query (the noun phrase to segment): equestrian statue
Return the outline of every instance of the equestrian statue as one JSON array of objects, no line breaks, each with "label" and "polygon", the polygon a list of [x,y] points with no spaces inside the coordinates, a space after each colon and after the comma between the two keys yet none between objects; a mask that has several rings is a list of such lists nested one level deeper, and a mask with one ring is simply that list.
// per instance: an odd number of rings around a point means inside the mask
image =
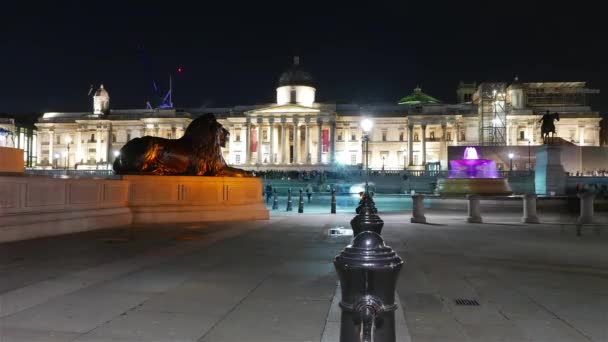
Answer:
[{"label": "equestrian statue", "polygon": [[[543,139],[543,144],[552,144],[556,133],[554,121],[556,120],[558,121],[560,120],[559,115],[557,112],[550,114],[548,110],[538,122],[542,122],[541,129],[541,135]],[[551,132],[551,136],[549,135]]]}]

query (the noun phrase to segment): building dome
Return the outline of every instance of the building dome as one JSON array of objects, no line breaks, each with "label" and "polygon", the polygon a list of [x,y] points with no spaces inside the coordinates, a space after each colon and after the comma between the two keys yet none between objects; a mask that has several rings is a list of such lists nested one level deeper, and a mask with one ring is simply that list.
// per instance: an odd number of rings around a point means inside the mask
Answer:
[{"label": "building dome", "polygon": [[294,60],[294,64],[287,70],[283,72],[280,76],[278,84],[279,87],[286,86],[307,86],[314,87],[314,81],[312,75],[308,72],[302,69],[299,63],[299,57],[295,55]]},{"label": "building dome", "polygon": [[509,88],[512,89],[523,89],[523,85],[519,82],[519,80],[517,76],[513,79],[515,80],[510,84]]},{"label": "building dome", "polygon": [[410,105],[415,104],[437,104],[442,102],[437,99],[422,92],[421,87],[415,87],[414,92],[404,97],[399,100],[398,104],[406,104]]},{"label": "building dome", "polygon": [[105,89],[102,83],[97,91],[95,92],[94,96],[100,96],[109,97],[109,95],[108,93]]}]

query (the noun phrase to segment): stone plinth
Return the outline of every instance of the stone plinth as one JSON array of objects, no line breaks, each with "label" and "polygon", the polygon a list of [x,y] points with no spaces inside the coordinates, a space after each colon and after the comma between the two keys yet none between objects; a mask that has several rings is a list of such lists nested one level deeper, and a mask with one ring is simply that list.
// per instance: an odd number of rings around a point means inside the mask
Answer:
[{"label": "stone plinth", "polygon": [[562,147],[558,145],[543,145],[537,149],[536,156],[535,179],[535,189],[537,194],[540,195],[550,196],[555,195],[557,196],[565,194],[566,186],[566,174],[563,166],[561,162],[561,153]]},{"label": "stone plinth", "polygon": [[0,173],[13,173],[24,174],[24,150],[15,148],[4,147],[0,147]]},{"label": "stone plinth", "polygon": [[208,177],[187,176],[182,177],[160,176],[126,176],[119,180],[85,178],[79,179],[64,179],[30,176],[2,176],[0,180],[0,243],[98,229],[129,225],[133,223],[158,223],[247,220],[256,219],[268,219],[269,215],[261,197],[262,185],[261,180],[256,178]]},{"label": "stone plinth", "polygon": [[129,206],[133,215],[133,223],[156,223],[247,220],[268,219],[269,213],[263,202],[262,193],[262,182],[259,178],[180,176],[146,176],[134,175],[132,176],[123,176],[122,179],[130,183]]},{"label": "stone plinth", "polygon": [[131,213],[128,207],[128,183],[123,181],[100,179],[63,179],[29,176],[0,177],[0,242],[14,241],[91,230],[127,225],[132,222]]},{"label": "stone plinth", "polygon": [[411,220],[410,218],[411,223],[427,223],[426,218],[424,214],[424,197],[425,196],[417,194],[419,195],[412,195],[412,215]]}]

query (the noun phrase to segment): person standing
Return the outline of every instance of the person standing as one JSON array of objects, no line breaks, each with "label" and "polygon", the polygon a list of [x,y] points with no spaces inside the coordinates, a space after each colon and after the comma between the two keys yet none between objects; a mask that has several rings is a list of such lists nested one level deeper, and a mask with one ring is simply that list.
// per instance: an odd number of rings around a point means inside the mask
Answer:
[{"label": "person standing", "polygon": [[268,204],[270,199],[271,199],[272,193],[272,188],[271,184],[267,184],[265,189],[266,197],[266,204]]},{"label": "person standing", "polygon": [[308,203],[311,203],[312,188],[310,184],[308,184],[308,186],[306,188],[306,194],[308,199]]}]

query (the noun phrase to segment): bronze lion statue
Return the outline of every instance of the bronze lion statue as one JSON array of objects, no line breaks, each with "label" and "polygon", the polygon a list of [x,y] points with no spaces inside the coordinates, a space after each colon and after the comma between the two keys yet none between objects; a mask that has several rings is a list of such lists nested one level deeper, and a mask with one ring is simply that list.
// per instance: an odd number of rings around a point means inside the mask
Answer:
[{"label": "bronze lion statue", "polygon": [[228,167],[222,155],[221,148],[225,146],[230,133],[218,122],[213,114],[205,114],[192,121],[186,129],[184,136],[178,139],[167,139],[158,137],[146,136],[128,141],[126,145],[121,148],[120,153],[113,163],[113,169],[116,174],[140,174],[175,175],[222,176],[251,177],[251,173],[240,169]]}]

